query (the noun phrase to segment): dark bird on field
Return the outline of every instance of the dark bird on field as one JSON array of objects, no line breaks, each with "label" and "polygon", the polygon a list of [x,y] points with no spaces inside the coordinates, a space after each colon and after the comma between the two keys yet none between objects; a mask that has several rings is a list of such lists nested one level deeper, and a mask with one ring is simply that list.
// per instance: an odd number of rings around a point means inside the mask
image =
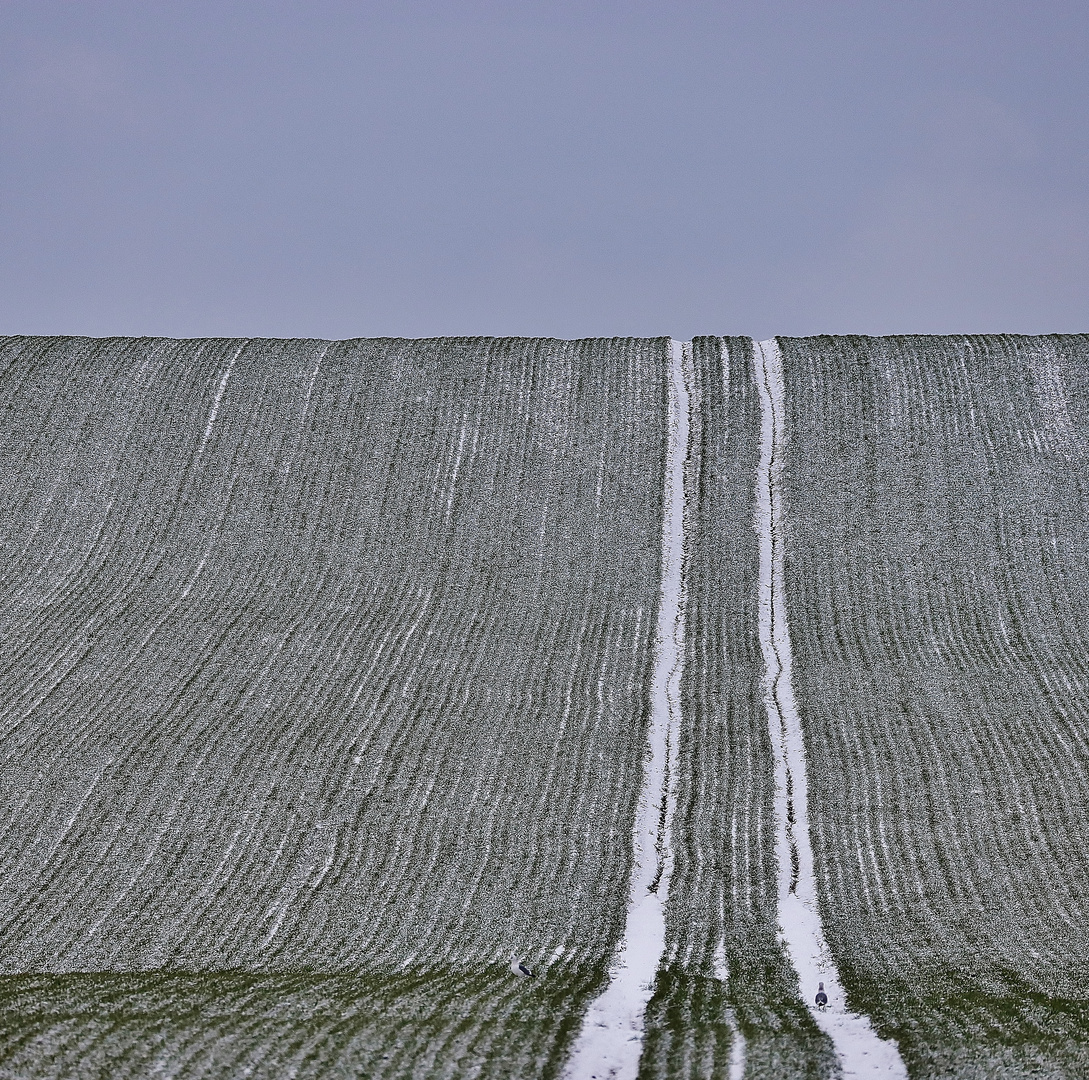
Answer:
[{"label": "dark bird on field", "polygon": [[522,977],[529,978],[535,977],[535,973],[519,960],[512,953],[510,968],[513,973]]},{"label": "dark bird on field", "polygon": [[825,1010],[828,1004],[828,997],[824,989],[823,982],[819,982],[818,991],[815,997],[815,1002],[817,1006],[821,1011]]}]

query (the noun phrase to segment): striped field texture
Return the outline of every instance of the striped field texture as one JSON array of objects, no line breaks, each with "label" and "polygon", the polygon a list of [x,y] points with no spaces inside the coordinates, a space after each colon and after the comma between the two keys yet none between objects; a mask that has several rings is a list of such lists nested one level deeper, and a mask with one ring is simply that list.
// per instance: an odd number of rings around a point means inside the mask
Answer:
[{"label": "striped field texture", "polygon": [[[0,1077],[555,1075],[623,924],[632,821],[644,751],[648,670],[659,574],[668,339],[567,342],[539,339],[313,341],[0,338],[0,800]],[[507,970],[512,951],[549,977],[521,983]]]},{"label": "striped field texture", "polygon": [[780,338],[785,367],[789,440],[784,481],[787,591],[797,696],[802,709],[810,774],[810,818],[826,933],[854,1008],[870,1015],[881,1034],[895,1038],[913,1077],[1084,1077],[1089,1071],[1089,390],[1089,337]]},{"label": "striped field texture", "polygon": [[641,1077],[726,1077],[742,1053],[748,1080],[829,1075],[835,1066],[830,1042],[819,1032],[799,998],[797,980],[778,941],[773,808],[774,776],[762,684],[764,668],[757,631],[758,550],[754,519],[756,469],[760,451],[760,409],[753,373],[753,347],[750,339],[705,337],[693,341],[694,381],[687,488],[687,634],[676,814],[673,825],[675,864],[667,910],[667,942],[655,994],[650,1003]]}]

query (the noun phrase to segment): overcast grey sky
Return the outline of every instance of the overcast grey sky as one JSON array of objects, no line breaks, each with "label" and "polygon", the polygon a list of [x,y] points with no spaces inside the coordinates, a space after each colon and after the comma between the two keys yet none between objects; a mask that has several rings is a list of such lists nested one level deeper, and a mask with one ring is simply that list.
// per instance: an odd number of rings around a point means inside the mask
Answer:
[{"label": "overcast grey sky", "polygon": [[519,334],[552,336],[1089,331],[1089,4],[1084,0],[818,0],[526,2],[134,0],[0,0],[0,333],[321,336]]}]

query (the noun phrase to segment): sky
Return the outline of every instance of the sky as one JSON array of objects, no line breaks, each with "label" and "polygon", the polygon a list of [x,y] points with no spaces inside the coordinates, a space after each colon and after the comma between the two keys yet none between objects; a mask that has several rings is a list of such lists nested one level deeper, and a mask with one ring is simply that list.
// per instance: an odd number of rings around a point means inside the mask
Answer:
[{"label": "sky", "polygon": [[1089,332],[1089,5],[1083,0],[679,0],[248,2],[244,0],[0,0],[0,333],[349,337],[485,334],[565,337],[727,334]]}]

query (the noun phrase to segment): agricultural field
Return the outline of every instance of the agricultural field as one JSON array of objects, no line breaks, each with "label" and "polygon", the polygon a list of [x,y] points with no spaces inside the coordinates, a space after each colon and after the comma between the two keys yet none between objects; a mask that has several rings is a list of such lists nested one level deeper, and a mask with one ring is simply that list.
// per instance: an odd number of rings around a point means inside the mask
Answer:
[{"label": "agricultural field", "polygon": [[[0,338],[0,1057],[0,1080],[463,1077],[621,1080],[926,1078],[1084,1077],[1089,1062],[1089,338],[643,339],[224,340]],[[828,1013],[812,1002],[818,973],[834,993]]]},{"label": "agricultural field", "polygon": [[[0,341],[0,503],[4,821],[0,852],[0,1077],[551,1075],[555,1073],[621,929],[646,722],[645,691],[658,589],[668,340],[196,341],[15,338]],[[509,972],[511,952],[549,974],[520,984]]]},{"label": "agricultural field", "polygon": [[880,1033],[896,1040],[912,1077],[1084,1077],[1089,1071],[1089,672],[1086,661],[1089,610],[1089,337],[781,338],[789,432],[783,475],[787,600],[794,655],[794,686],[803,716],[809,775],[809,815],[824,926],[853,1008],[869,1015]]}]

